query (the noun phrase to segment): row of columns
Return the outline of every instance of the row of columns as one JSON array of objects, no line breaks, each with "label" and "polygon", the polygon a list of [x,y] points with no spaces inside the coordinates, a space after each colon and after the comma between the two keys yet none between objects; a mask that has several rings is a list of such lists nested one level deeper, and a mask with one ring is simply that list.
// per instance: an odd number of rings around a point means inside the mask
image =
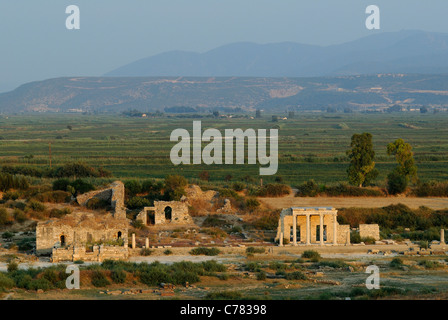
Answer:
[{"label": "row of columns", "polygon": [[[311,245],[311,213],[306,213],[306,245]],[[293,245],[297,247],[297,218],[299,214],[293,212]],[[324,246],[324,213],[319,213],[320,219],[320,245]],[[333,214],[333,244],[337,246],[337,216]],[[281,230],[280,237],[279,241],[281,246],[283,245],[284,229],[284,216],[281,220],[282,225],[281,226]]]}]

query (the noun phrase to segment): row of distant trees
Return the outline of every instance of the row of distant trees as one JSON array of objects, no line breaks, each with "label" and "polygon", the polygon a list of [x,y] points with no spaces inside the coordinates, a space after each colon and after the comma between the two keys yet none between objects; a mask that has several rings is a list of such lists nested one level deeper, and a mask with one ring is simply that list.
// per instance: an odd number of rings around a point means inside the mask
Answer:
[{"label": "row of distant trees", "polygon": [[[369,185],[372,181],[376,179],[379,173],[375,166],[375,153],[373,149],[372,135],[369,133],[353,134],[351,141],[351,149],[347,150],[347,155],[350,159],[350,165],[347,171],[350,184],[362,187]],[[387,145],[387,155],[396,157],[397,165],[387,176],[387,188],[390,194],[395,194],[404,192],[410,182],[416,183],[417,179],[417,167],[413,155],[412,146],[402,139],[398,139]]]}]

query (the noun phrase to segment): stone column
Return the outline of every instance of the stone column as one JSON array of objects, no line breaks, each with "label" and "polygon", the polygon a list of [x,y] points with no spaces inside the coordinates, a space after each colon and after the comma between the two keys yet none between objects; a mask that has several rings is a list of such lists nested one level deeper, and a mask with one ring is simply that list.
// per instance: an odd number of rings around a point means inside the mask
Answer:
[{"label": "stone column", "polygon": [[280,238],[279,240],[280,246],[283,246],[284,232],[285,234],[284,225],[284,216],[285,215],[281,214],[281,221]]},{"label": "stone column", "polygon": [[135,249],[136,248],[136,244],[135,233],[133,233],[132,236],[132,249]]},{"label": "stone column", "polygon": [[444,231],[446,230],[442,229],[441,230],[440,243],[443,244],[445,244],[445,233]]},{"label": "stone column", "polygon": [[337,216],[335,213],[333,221],[333,244],[336,245],[337,245]]},{"label": "stone column", "polygon": [[283,246],[283,232],[280,232],[279,245],[279,246]]},{"label": "stone column", "polygon": [[311,229],[310,214],[306,214],[306,244],[309,245],[311,244]]},{"label": "stone column", "polygon": [[347,246],[351,244],[350,239],[350,231],[347,231],[346,238],[346,244]]},{"label": "stone column", "polygon": [[297,246],[297,215],[293,213],[293,245],[296,246]]},{"label": "stone column", "polygon": [[320,213],[320,245],[323,246],[324,244],[324,217],[323,213]]},{"label": "stone column", "polygon": [[149,249],[149,238],[146,238],[145,245],[146,249]]}]

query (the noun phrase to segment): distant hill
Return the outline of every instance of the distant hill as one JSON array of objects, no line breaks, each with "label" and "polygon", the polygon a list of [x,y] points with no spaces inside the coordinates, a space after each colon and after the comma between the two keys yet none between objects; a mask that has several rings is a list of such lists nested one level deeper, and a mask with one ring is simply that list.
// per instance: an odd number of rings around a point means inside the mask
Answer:
[{"label": "distant hill", "polygon": [[423,74],[448,73],[448,34],[417,31],[402,31],[391,33],[381,33],[362,38],[358,40],[342,44],[323,47],[288,42],[269,44],[239,43],[226,45],[204,53],[177,51],[168,52],[142,59],[131,63],[109,72],[104,76],[131,77],[177,76],[212,77],[308,77],[388,73],[416,73]]},{"label": "distant hill", "polygon": [[132,109],[137,109],[144,112],[200,112],[214,110],[230,110],[234,109],[251,110],[258,108],[268,111],[282,112],[286,110],[325,110],[329,107],[341,110],[347,108],[354,109],[383,109],[396,105],[397,110],[403,107],[421,106],[448,107],[448,75],[424,75],[380,74],[374,75],[304,78],[195,77],[143,77],[59,78],[25,84],[13,91],[0,94],[0,112],[7,113],[34,112],[119,112]]}]

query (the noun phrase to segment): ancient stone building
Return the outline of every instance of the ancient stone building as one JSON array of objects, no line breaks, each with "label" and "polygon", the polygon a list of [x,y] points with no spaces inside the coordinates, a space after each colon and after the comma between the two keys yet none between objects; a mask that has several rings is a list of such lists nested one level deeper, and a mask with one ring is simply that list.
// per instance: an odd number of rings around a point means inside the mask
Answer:
[{"label": "ancient stone building", "polygon": [[159,225],[182,224],[190,224],[194,222],[188,212],[188,204],[184,201],[154,201],[154,207],[146,207],[137,215],[136,220],[142,221],[144,225]]},{"label": "ancient stone building", "polygon": [[128,259],[128,234],[129,222],[126,216],[126,210],[124,206],[124,186],[122,182],[118,181],[110,185],[108,188],[91,192],[78,196],[77,200],[80,205],[86,205],[90,199],[97,198],[110,202],[111,213],[76,212],[65,216],[59,219],[51,219],[47,221],[38,223],[36,229],[36,255],[51,255],[54,262],[69,260],[70,261],[82,260],[87,261],[101,261],[105,259]]},{"label": "ancient stone building", "polygon": [[338,231],[337,212],[334,208],[328,207],[315,207],[311,208],[293,207],[294,208],[285,209],[281,212],[276,240],[278,240],[280,245],[284,245],[285,240],[297,246],[299,243],[309,245],[317,243],[321,245],[328,244],[338,244]]},{"label": "ancient stone building", "polygon": [[[276,239],[281,247],[288,242],[294,246],[299,244],[306,245],[311,245],[315,244],[322,245],[345,245],[350,244],[350,232],[351,230],[349,225],[340,225],[337,221],[337,210],[331,207],[291,207],[293,208],[283,209],[280,216]],[[359,229],[361,237],[370,237],[376,240],[380,239],[378,224],[362,224]]]}]

